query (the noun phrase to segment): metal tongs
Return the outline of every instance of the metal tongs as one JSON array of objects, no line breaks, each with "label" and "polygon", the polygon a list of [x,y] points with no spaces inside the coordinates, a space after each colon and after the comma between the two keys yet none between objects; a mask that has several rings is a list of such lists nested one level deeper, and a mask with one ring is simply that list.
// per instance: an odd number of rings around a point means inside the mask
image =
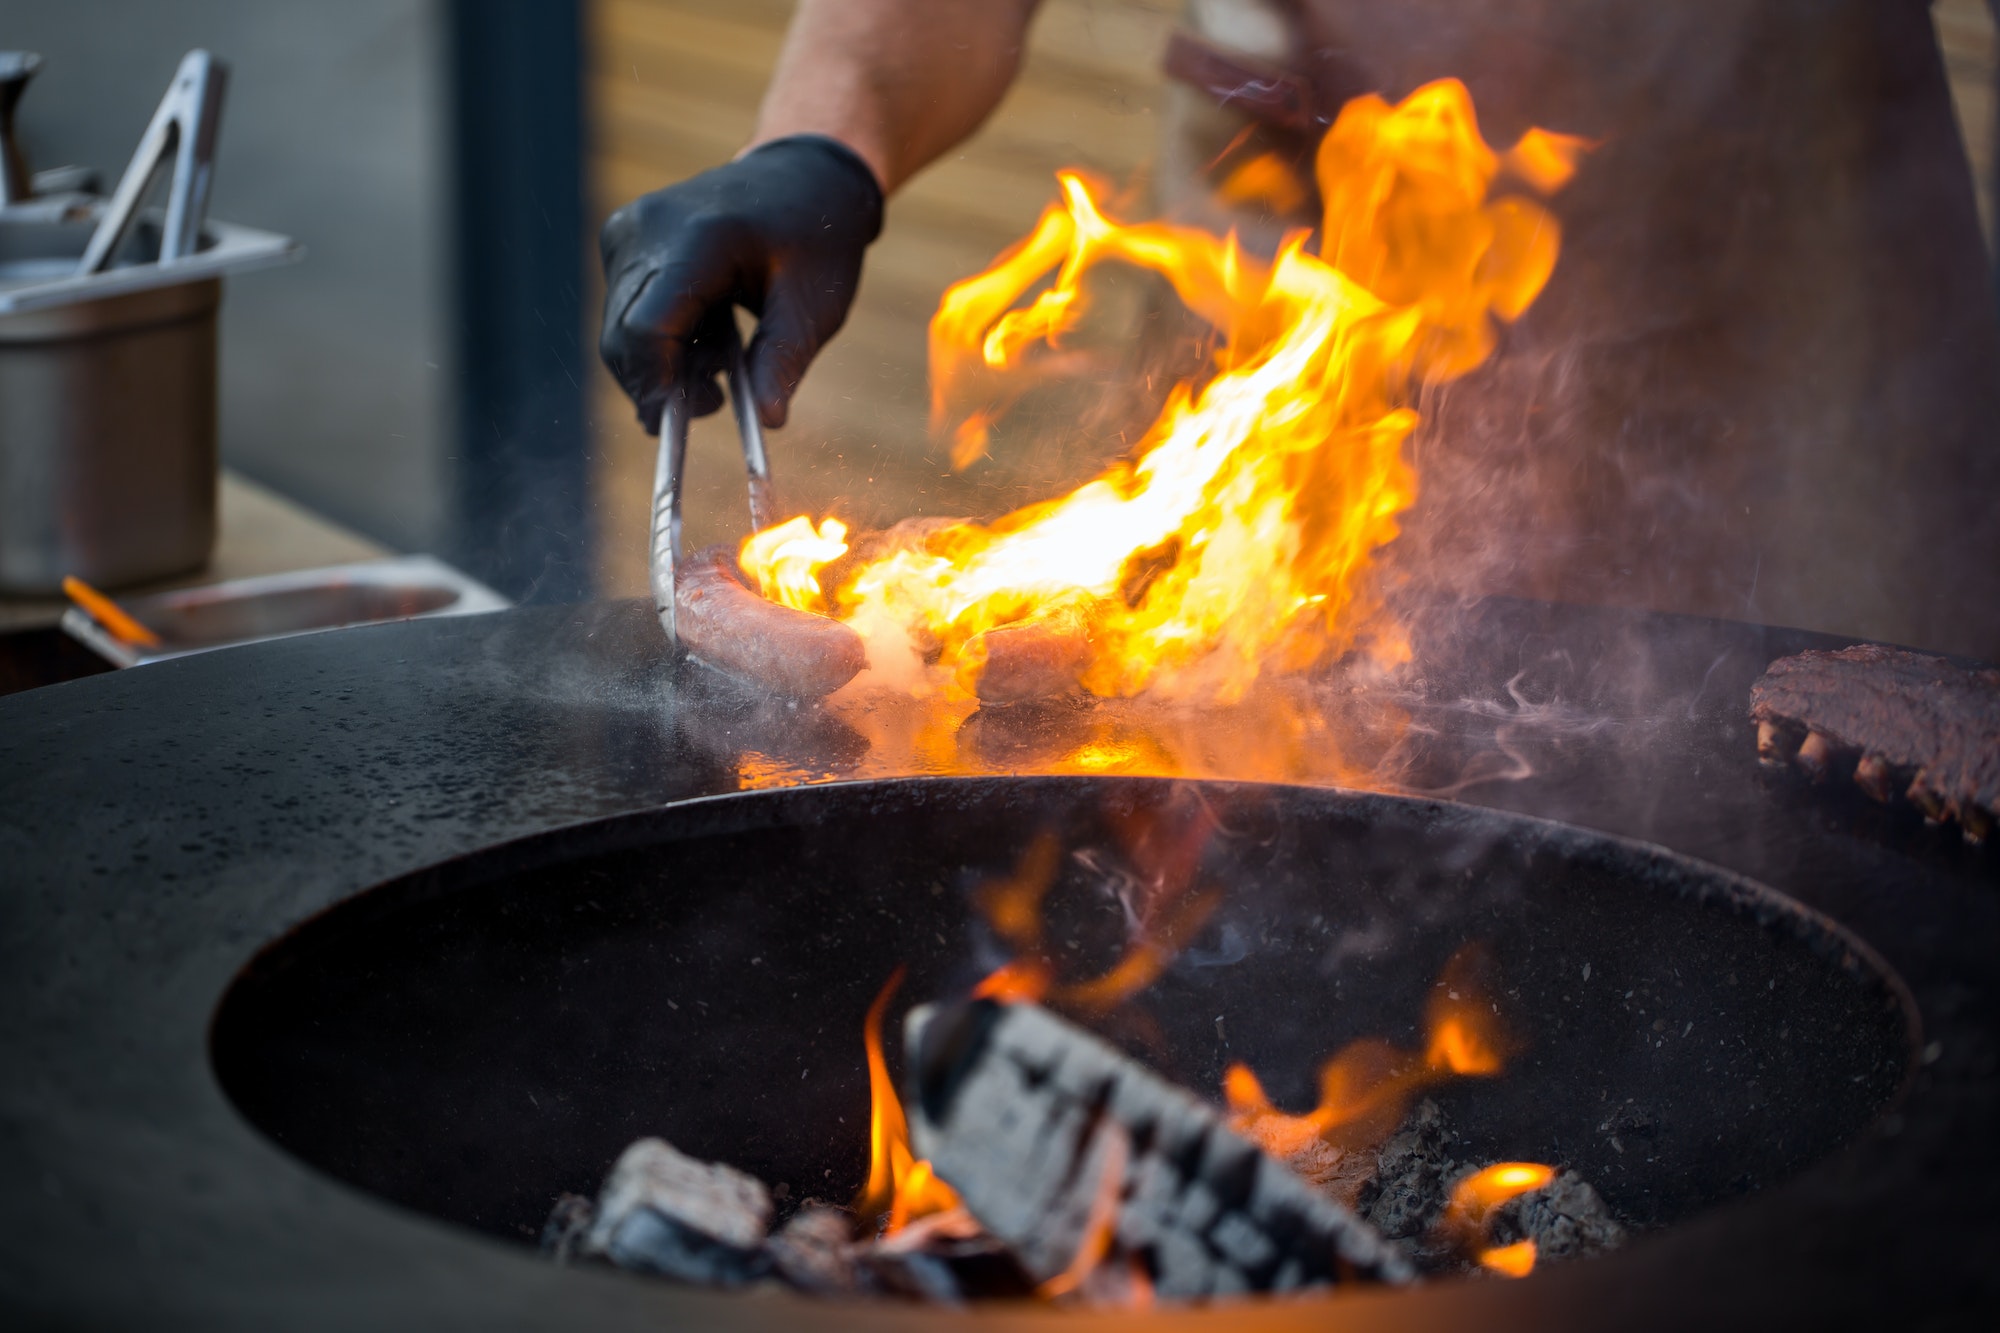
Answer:
[{"label": "metal tongs", "polygon": [[[682,514],[681,495],[690,420],[688,385],[684,381],[671,391],[661,417],[653,499],[650,553],[651,584],[657,612],[670,644],[679,645],[675,616],[676,571],[681,554]],[[732,315],[727,321],[724,347],[727,364],[728,396],[737,427],[748,478],[748,493],[752,532],[761,530],[776,519],[777,505],[763,433],[750,390],[743,346]]]},{"label": "metal tongs", "polygon": [[76,271],[85,276],[105,270],[138,216],[139,207],[155,176],[171,156],[172,166],[158,260],[165,265],[197,253],[213,181],[215,149],[228,73],[227,64],[199,48],[185,55],[109,203],[105,206]]}]

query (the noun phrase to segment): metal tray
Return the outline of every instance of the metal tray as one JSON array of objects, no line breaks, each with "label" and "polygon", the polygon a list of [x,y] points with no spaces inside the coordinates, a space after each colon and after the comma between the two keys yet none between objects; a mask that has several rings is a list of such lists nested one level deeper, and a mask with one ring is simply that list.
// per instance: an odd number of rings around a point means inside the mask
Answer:
[{"label": "metal tray", "polygon": [[158,648],[129,644],[113,635],[79,607],[70,607],[61,618],[62,630],[118,667],[129,667],[237,645],[371,623],[490,612],[507,608],[512,603],[492,590],[432,556],[415,555],[232,581],[123,600],[124,608],[163,639]]}]

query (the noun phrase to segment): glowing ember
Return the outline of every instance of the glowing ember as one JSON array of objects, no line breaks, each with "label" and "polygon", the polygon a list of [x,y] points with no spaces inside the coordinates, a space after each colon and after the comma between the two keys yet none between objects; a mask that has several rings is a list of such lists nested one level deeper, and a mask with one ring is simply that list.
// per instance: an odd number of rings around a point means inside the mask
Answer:
[{"label": "glowing ember", "polygon": [[[1122,224],[1105,215],[1102,191],[1070,171],[1060,175],[1062,201],[990,268],[948,290],[931,325],[934,413],[961,463],[983,453],[989,425],[1039,376],[1038,358],[1076,328],[1088,304],[1082,280],[1095,265],[1114,260],[1160,274],[1217,335],[1206,381],[1179,385],[1133,455],[1070,494],[985,523],[957,523],[897,542],[846,569],[831,592],[831,609],[867,639],[872,672],[918,692],[969,698],[986,663],[985,633],[1058,615],[1086,647],[1079,683],[1093,694],[1239,699],[1264,671],[1294,669],[1355,649],[1392,661],[1407,652],[1369,585],[1370,562],[1416,497],[1416,479],[1401,450],[1419,418],[1409,404],[1412,385],[1464,375],[1492,351],[1495,319],[1516,319],[1543,288],[1558,254],[1558,227],[1544,208],[1516,194],[1489,195],[1502,172],[1545,192],[1564,183],[1582,143],[1535,130],[1503,158],[1484,143],[1462,83],[1430,83],[1394,107],[1373,95],[1349,102],[1318,148],[1315,170],[1325,209],[1321,232],[1293,234],[1269,262],[1242,251],[1233,238],[1157,223]],[[820,610],[818,579],[845,533],[799,519],[747,542],[740,561],[767,596]],[[1245,178],[1240,192],[1267,195],[1272,182]]]},{"label": "glowing ember", "polygon": [[887,1067],[880,1033],[887,1005],[904,977],[900,967],[884,986],[867,1013],[864,1026],[864,1043],[870,1080],[871,1102],[870,1133],[871,1161],[867,1185],[853,1207],[863,1218],[889,1213],[886,1234],[894,1234],[916,1218],[961,1207],[957,1194],[935,1174],[929,1161],[914,1158],[910,1145],[906,1119]]}]

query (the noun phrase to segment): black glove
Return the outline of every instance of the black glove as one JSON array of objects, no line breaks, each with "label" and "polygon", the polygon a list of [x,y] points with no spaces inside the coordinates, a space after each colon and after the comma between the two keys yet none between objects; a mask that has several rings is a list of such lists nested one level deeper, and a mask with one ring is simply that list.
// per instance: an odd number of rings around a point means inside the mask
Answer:
[{"label": "black glove", "polygon": [[599,238],[608,289],[599,351],[608,368],[633,400],[646,431],[657,435],[664,403],[685,368],[694,415],[708,415],[724,401],[717,379],[726,369],[723,328],[736,303],[750,309],[761,321],[747,352],[748,376],[761,421],[772,428],[784,425],[790,400],[808,364],[844,321],[858,283],[865,247],[879,234],[883,216],[883,194],[870,168],[846,146],[820,135],[798,135],[762,145],[735,161],[635,200],[609,217]]}]

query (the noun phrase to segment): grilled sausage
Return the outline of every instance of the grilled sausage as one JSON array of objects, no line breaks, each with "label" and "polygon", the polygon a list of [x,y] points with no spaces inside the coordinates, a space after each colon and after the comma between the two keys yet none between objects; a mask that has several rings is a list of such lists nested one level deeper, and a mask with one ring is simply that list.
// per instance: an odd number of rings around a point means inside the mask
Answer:
[{"label": "grilled sausage", "polygon": [[975,686],[978,698],[985,704],[1009,704],[1074,695],[1079,691],[1081,674],[1090,660],[1091,641],[1087,619],[1078,613],[1057,613],[1041,619],[999,627],[982,635],[986,657]]},{"label": "grilled sausage", "polygon": [[857,632],[840,622],[771,602],[746,586],[730,549],[719,545],[696,553],[682,564],[676,576],[676,630],[682,642],[695,656],[726,673],[795,697],[817,698],[834,692],[866,666],[865,648]]}]

